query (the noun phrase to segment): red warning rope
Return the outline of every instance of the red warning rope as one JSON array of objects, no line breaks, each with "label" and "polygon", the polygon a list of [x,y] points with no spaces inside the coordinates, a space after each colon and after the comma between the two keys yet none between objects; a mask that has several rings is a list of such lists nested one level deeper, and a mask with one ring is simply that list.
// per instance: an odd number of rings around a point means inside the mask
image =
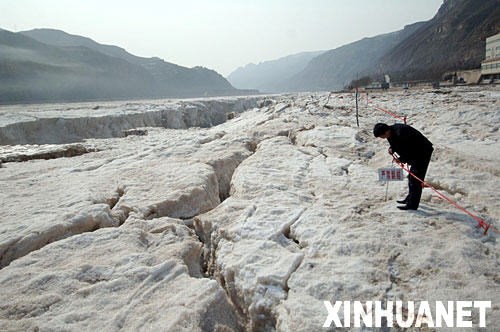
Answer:
[{"label": "red warning rope", "polygon": [[374,104],[373,103],[366,94],[362,92],[359,88],[354,89],[356,90],[371,104],[376,108],[392,116],[401,120],[406,124],[406,117],[402,118]]},{"label": "red warning rope", "polygon": [[426,186],[430,188],[439,195],[458,208],[466,213],[477,221],[478,221],[478,227],[480,227],[485,230],[484,231],[483,235],[486,235],[487,231],[491,228],[492,229],[496,232],[500,234],[500,231],[499,231],[482,220],[474,215],[464,208],[443,194],[427,183],[416,176],[393,156],[394,161],[403,169],[415,178],[422,183],[423,186]]}]

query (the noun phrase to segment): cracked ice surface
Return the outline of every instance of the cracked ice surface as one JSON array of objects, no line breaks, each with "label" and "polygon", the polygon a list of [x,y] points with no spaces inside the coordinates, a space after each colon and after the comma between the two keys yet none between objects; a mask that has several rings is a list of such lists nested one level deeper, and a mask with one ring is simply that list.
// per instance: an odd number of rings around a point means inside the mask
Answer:
[{"label": "cracked ice surface", "polygon": [[[2,301],[0,326],[4,330],[105,330],[109,331],[146,329],[183,331],[210,330],[224,326],[237,329],[239,325],[223,290],[216,281],[201,277],[198,269],[200,245],[193,231],[178,222],[162,220],[167,224],[158,232],[148,232],[133,224],[116,229],[102,229],[92,233],[87,233],[57,242],[12,263],[0,277],[3,286],[2,299],[9,298],[8,302]],[[162,219],[149,224],[161,224]]]},{"label": "cracked ice surface", "polygon": [[[258,108],[251,109],[224,123],[208,128],[170,129],[148,128],[145,136],[85,140],[95,151],[67,158],[6,163],[0,171],[2,209],[0,213],[0,278],[4,291],[0,295],[0,329],[81,330],[155,329],[177,331],[247,330],[256,331],[319,331],[327,315],[323,300],[492,300],[492,308],[487,315],[487,326],[500,326],[500,311],[495,301],[500,295],[499,238],[491,230],[485,238],[475,227],[474,220],[425,189],[420,211],[412,212],[397,211],[394,200],[406,195],[406,182],[390,184],[386,203],[384,184],[378,182],[376,168],[390,166],[386,142],[374,139],[371,130],[375,122],[395,122],[361,101],[359,130],[355,124],[352,94],[333,94],[326,109],[327,93],[278,95],[265,102],[252,101]],[[427,91],[395,92],[370,94],[376,104],[408,117],[409,123],[422,131],[436,145],[427,180],[459,203],[498,228],[500,215],[499,140],[500,106],[498,89],[466,88],[444,95]],[[177,120],[198,117],[198,110],[178,104]],[[25,147],[9,147],[9,154],[24,153]],[[147,104],[136,103],[137,109],[148,108]],[[29,146],[30,150],[57,148]],[[220,114],[235,109],[221,108]]]},{"label": "cracked ice surface", "polygon": [[138,102],[106,102],[34,105],[23,105],[5,106],[0,109],[0,144],[52,144],[77,142],[89,138],[106,138],[127,136],[127,130],[140,127],[186,128],[193,127],[209,127],[222,123],[226,120],[226,113],[231,112],[239,113],[255,106],[260,97],[233,98],[211,98],[203,100],[196,99],[182,100],[157,100]]}]

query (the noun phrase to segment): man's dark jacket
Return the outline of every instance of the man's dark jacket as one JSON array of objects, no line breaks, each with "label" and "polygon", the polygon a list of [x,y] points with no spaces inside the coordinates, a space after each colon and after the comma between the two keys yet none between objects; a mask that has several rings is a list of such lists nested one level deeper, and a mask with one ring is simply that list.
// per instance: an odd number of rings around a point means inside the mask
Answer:
[{"label": "man's dark jacket", "polygon": [[388,140],[394,153],[395,151],[400,157],[400,161],[412,165],[418,164],[420,162],[429,159],[433,149],[432,143],[422,134],[419,131],[408,125],[400,124],[395,124],[390,127],[390,135]]}]

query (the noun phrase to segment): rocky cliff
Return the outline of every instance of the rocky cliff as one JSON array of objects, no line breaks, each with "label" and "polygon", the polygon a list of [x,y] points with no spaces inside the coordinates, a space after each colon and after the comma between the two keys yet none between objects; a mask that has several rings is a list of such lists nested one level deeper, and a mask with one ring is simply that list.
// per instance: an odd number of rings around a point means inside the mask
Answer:
[{"label": "rocky cliff", "polygon": [[500,32],[500,2],[496,0],[477,1],[473,0],[445,0],[435,17],[421,26],[416,31],[386,53],[379,63],[381,73],[390,73],[397,79],[440,79],[442,74],[448,70],[480,68],[480,64],[485,55],[485,39]]}]

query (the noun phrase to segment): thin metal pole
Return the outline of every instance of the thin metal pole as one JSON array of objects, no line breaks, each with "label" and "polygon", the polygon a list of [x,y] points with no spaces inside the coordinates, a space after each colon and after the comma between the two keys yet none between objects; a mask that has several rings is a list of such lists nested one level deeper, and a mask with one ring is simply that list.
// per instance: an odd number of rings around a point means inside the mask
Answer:
[{"label": "thin metal pole", "polygon": [[389,181],[387,181],[386,190],[385,200],[387,203],[388,197],[388,189]]},{"label": "thin metal pole", "polygon": [[[387,181],[386,190],[385,201],[387,201],[388,197],[388,191],[389,181]],[[391,164],[391,168],[394,168],[394,159]]]},{"label": "thin metal pole", "polygon": [[358,107],[358,90],[356,87],[356,115],[357,125],[359,128],[359,122]]}]

